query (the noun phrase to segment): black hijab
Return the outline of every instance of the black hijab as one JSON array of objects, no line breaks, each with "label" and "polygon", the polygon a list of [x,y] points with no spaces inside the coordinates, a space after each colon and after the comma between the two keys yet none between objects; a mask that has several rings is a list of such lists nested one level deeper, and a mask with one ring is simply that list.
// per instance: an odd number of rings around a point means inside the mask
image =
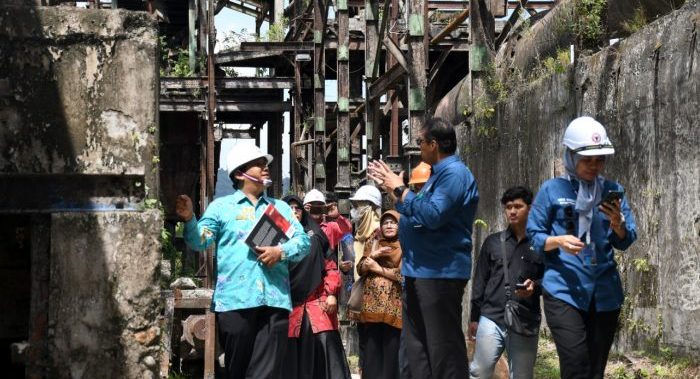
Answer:
[{"label": "black hijab", "polygon": [[[321,284],[325,268],[324,259],[325,253],[329,246],[329,242],[318,223],[314,221],[306,211],[302,209],[302,217],[300,222],[309,236],[311,241],[309,254],[300,261],[289,265],[290,285],[290,291],[293,307],[303,303],[316,288]],[[302,202],[298,197],[292,195],[282,198],[286,202],[296,202],[301,206]]]}]

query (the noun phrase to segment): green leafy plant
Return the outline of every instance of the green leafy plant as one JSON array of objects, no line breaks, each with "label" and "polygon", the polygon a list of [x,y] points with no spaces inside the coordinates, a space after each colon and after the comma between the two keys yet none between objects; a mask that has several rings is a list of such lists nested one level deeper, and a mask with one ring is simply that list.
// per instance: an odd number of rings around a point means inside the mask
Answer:
[{"label": "green leafy plant", "polygon": [[575,7],[575,18],[573,28],[574,33],[578,38],[583,48],[594,48],[599,46],[604,36],[604,15],[607,8],[607,0],[577,0]]},{"label": "green leafy plant", "polygon": [[286,34],[287,28],[289,24],[289,20],[287,17],[283,17],[277,22],[271,24],[267,32],[266,40],[269,42],[279,42],[284,41]]}]

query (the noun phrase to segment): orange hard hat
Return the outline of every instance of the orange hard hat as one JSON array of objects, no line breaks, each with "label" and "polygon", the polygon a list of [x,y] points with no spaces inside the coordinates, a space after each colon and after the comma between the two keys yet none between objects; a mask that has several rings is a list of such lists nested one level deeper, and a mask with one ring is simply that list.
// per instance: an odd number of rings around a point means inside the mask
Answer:
[{"label": "orange hard hat", "polygon": [[431,166],[424,162],[422,162],[414,168],[411,173],[409,184],[419,184],[427,182],[427,181],[431,174]]}]

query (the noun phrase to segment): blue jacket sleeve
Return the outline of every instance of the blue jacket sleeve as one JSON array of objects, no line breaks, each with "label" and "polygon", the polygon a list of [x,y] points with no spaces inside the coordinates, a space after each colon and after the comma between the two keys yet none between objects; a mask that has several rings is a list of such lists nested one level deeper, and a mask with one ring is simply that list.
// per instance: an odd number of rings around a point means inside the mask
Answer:
[{"label": "blue jacket sleeve", "polygon": [[552,218],[551,205],[549,197],[547,182],[545,182],[541,187],[536,196],[529,213],[527,225],[527,234],[536,252],[540,253],[544,252],[544,248],[546,240],[550,235],[552,228]]},{"label": "blue jacket sleeve", "polygon": [[422,225],[426,228],[432,230],[436,230],[440,228],[452,218],[454,210],[463,208],[461,206],[465,199],[465,194],[464,189],[467,187],[466,196],[473,196],[476,189],[474,181],[468,182],[467,176],[452,172],[446,172],[443,178],[434,184],[435,191],[428,197],[417,197],[411,192],[406,196],[399,211],[403,211],[403,215],[409,217],[413,223]]},{"label": "blue jacket sleeve", "polygon": [[[626,250],[637,238],[637,229],[634,216],[628,203],[626,197],[624,197],[621,203],[621,211],[624,215],[625,221],[626,234],[624,239],[620,239],[611,229],[609,239],[612,246],[618,250]],[[622,190],[621,185],[619,190]]]},{"label": "blue jacket sleeve", "polygon": [[185,223],[184,234],[184,238],[187,246],[196,251],[203,251],[214,242],[217,240],[220,229],[220,225],[215,203],[212,203],[205,211],[201,220],[198,221],[194,215],[188,222]]}]

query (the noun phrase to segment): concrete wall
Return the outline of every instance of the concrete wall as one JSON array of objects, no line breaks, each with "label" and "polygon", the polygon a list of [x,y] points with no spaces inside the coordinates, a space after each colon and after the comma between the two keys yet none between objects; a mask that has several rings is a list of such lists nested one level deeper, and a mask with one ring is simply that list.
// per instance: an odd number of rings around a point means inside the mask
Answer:
[{"label": "concrete wall", "polygon": [[[35,198],[44,198],[49,195],[40,191],[44,188],[55,186],[54,202],[38,207],[71,208],[71,204],[79,203],[74,194],[81,191],[78,182],[98,194],[82,194],[93,198],[98,207],[119,207],[115,204],[104,204],[104,198],[121,196],[122,209],[132,207],[137,200],[129,197],[143,196],[144,183],[155,191],[157,186],[157,175],[152,157],[157,155],[157,97],[158,93],[157,58],[157,29],[154,21],[136,12],[68,9],[61,7],[2,6],[0,10],[0,147],[0,173],[12,179],[2,184],[4,190],[9,191],[24,187],[37,192]],[[104,183],[94,182],[97,175],[115,179],[110,192],[106,192]],[[28,207],[29,200],[17,198],[13,208]],[[65,184],[51,174],[71,178]],[[27,186],[26,175],[31,175],[34,186]],[[3,202],[0,208],[8,208],[12,205]]]},{"label": "concrete wall", "polygon": [[509,100],[497,107],[494,118],[489,122],[460,130],[461,154],[476,176],[482,195],[478,215],[488,223],[488,228],[476,231],[479,240],[505,225],[498,200],[503,190],[512,185],[527,184],[534,190],[545,180],[559,173],[562,153],[561,139],[566,125],[578,115],[592,115],[605,125],[616,148],[616,154],[606,164],[606,175],[622,183],[637,219],[640,238],[630,249],[618,255],[628,299],[622,319],[624,323],[618,346],[623,349],[663,345],[671,346],[678,352],[698,356],[700,349],[700,330],[690,326],[700,324],[700,116],[700,49],[697,35],[700,28],[700,2],[691,0],[685,7],[658,20],[616,45],[582,59],[564,73],[541,78],[511,94]]},{"label": "concrete wall", "polygon": [[48,327],[52,377],[69,378],[157,378],[161,333],[157,321],[160,311],[159,262],[159,236],[163,221],[159,211],[141,212],[54,213],[51,222],[51,250]]},{"label": "concrete wall", "polygon": [[[31,225],[32,252],[46,245],[46,256],[32,261],[31,301],[29,336],[31,348],[27,358],[27,375],[34,377],[78,378],[151,378],[157,376],[160,345],[159,237],[163,222],[161,212],[139,210],[145,199],[158,195],[158,64],[157,23],[144,13],[104,10],[82,10],[70,7],[4,6],[0,7],[0,194],[0,216],[7,219],[18,213],[47,213],[45,226]],[[0,256],[11,251],[0,250]]]}]

